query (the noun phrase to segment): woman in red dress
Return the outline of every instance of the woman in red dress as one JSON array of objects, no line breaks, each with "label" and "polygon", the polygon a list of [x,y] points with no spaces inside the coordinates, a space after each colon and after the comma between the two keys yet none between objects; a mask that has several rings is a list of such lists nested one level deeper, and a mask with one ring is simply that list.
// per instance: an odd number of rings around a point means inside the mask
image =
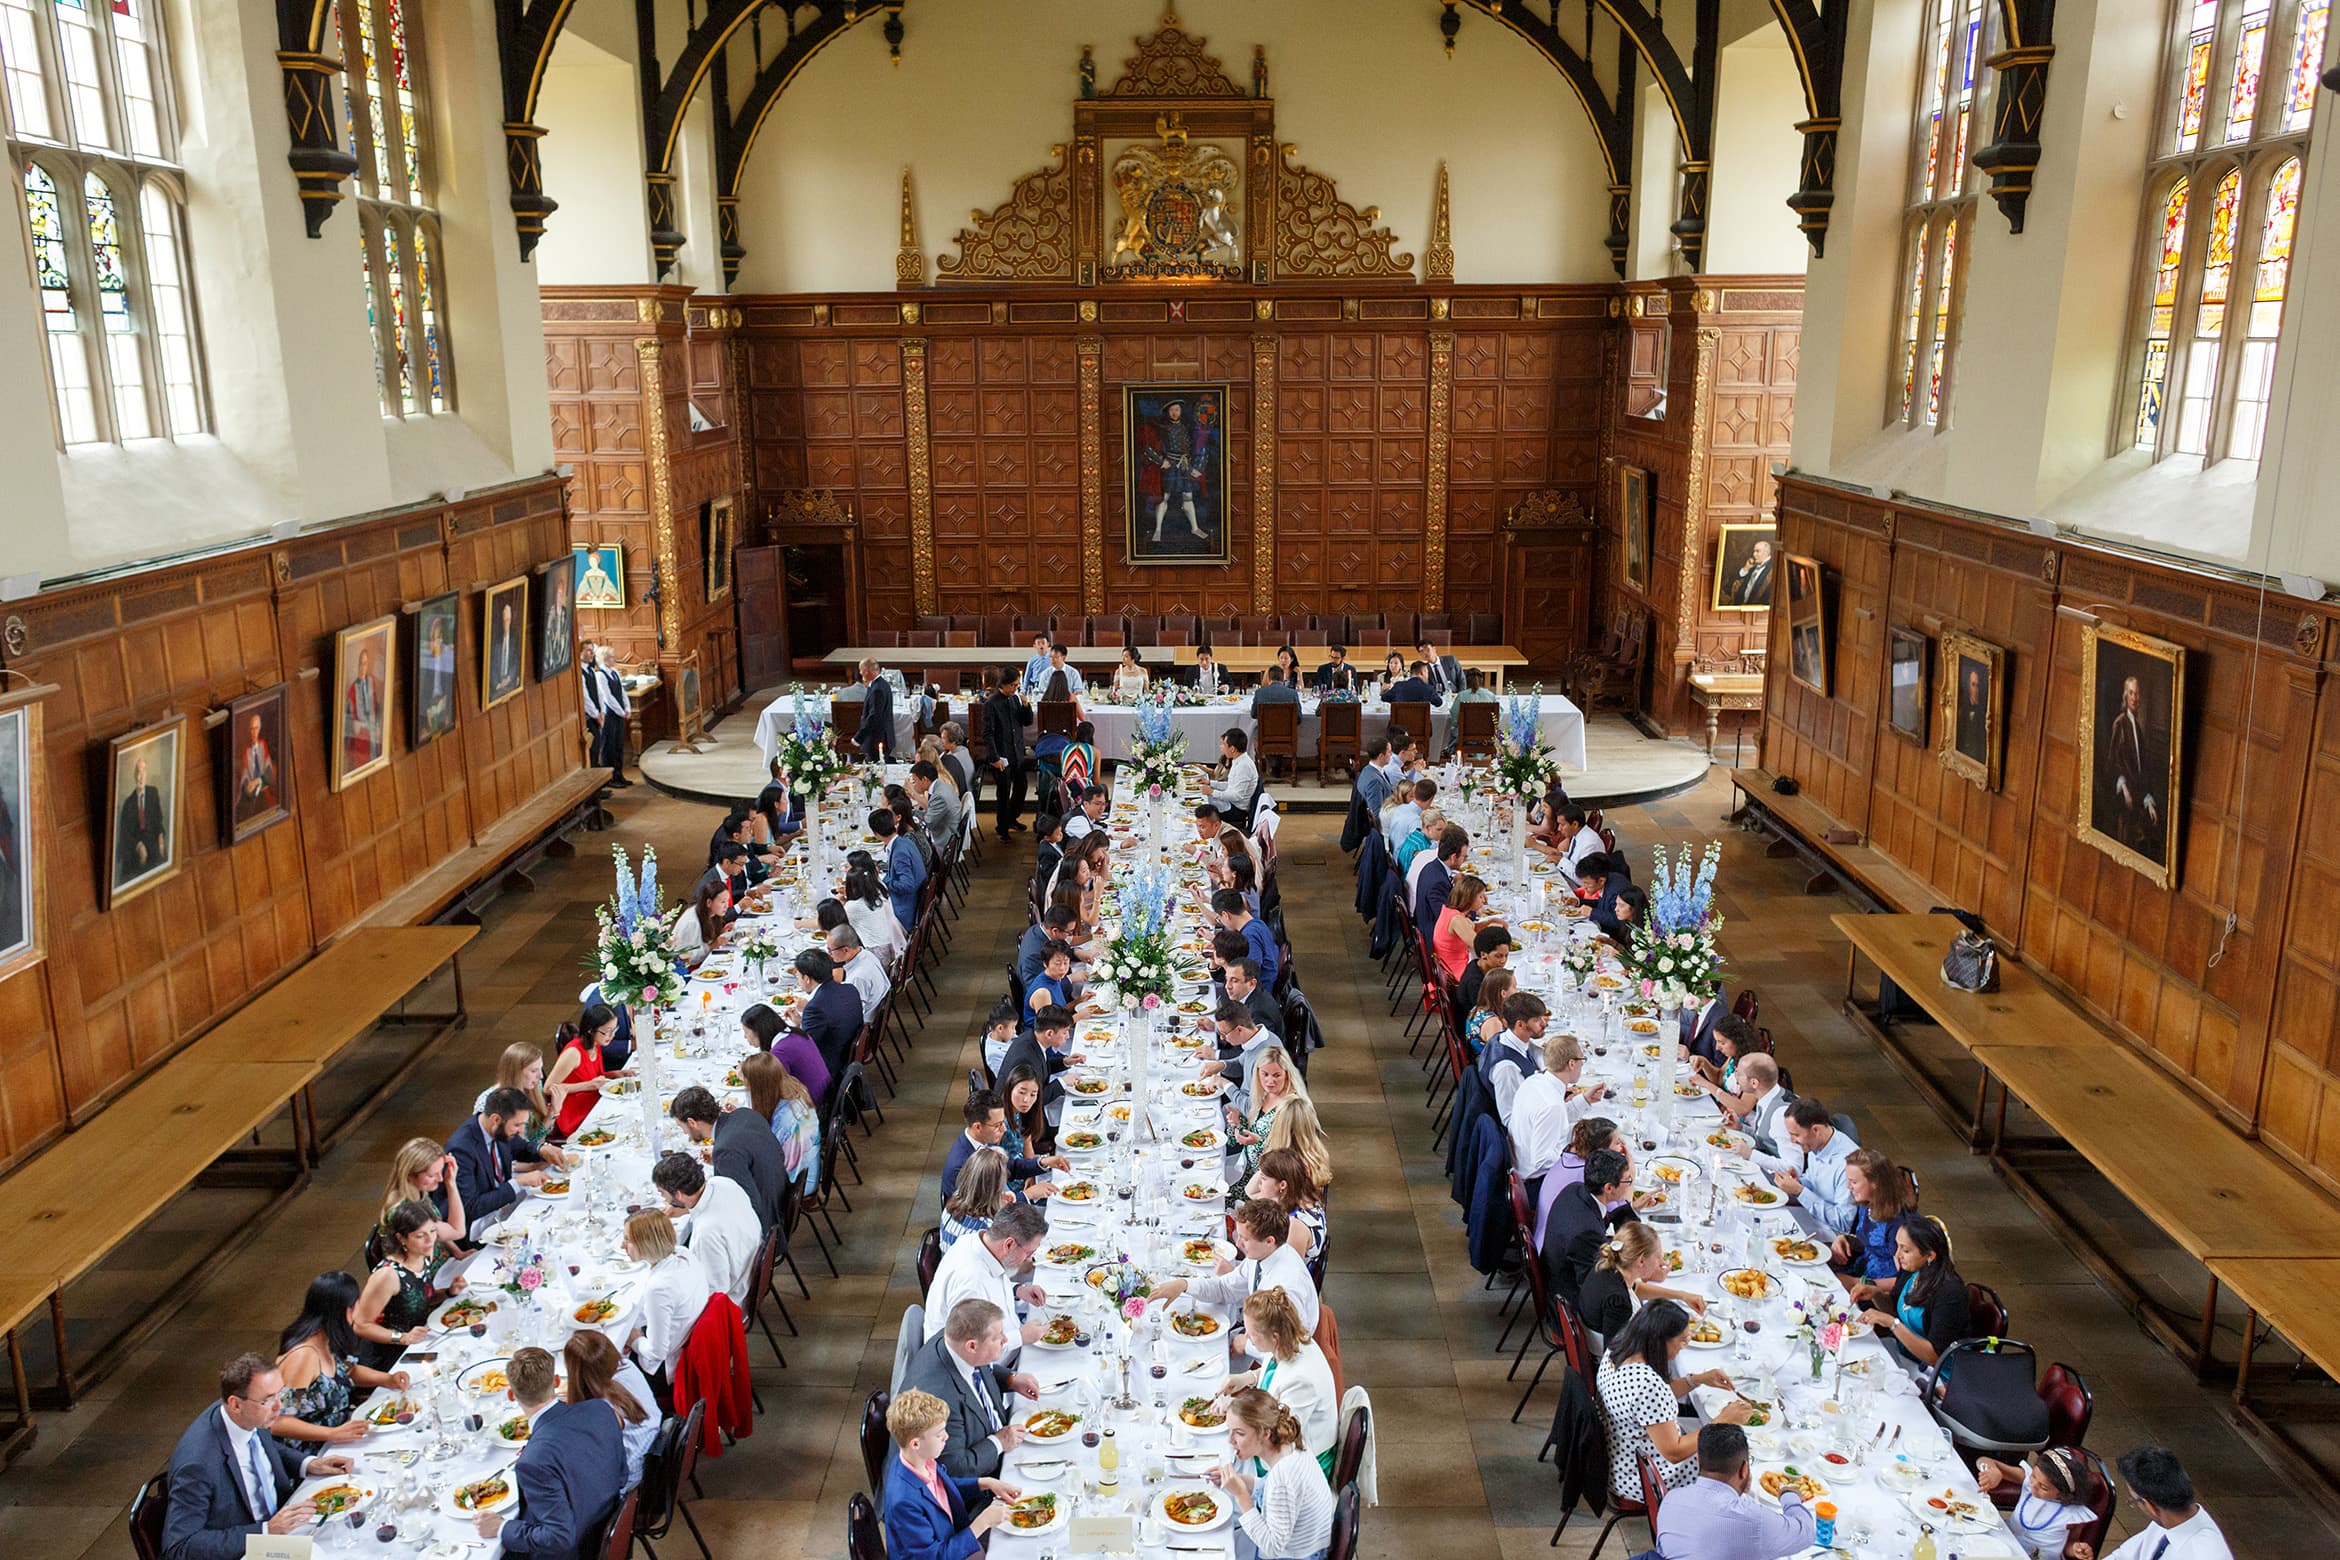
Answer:
[{"label": "woman in red dress", "polygon": [[603,1048],[615,1038],[618,1017],[613,1009],[599,1001],[586,1004],[577,1023],[563,1022],[556,1033],[556,1057],[544,1088],[558,1109],[552,1135],[564,1139],[580,1128],[600,1097],[600,1081],[624,1074],[605,1069]]}]

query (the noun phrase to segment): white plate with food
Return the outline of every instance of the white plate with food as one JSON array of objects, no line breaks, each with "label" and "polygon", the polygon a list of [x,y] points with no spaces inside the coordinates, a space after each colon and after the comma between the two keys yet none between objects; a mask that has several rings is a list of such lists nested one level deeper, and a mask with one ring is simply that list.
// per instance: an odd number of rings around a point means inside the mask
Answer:
[{"label": "white plate with food", "polygon": [[530,1415],[516,1412],[494,1423],[493,1437],[499,1445],[516,1449],[526,1444],[532,1432],[532,1421]]},{"label": "white plate with food", "polygon": [[362,1507],[374,1498],[378,1491],[345,1480],[321,1488],[306,1498],[315,1506],[317,1519],[322,1522],[344,1514],[353,1509]]},{"label": "white plate with food", "polygon": [[1177,1421],[1191,1433],[1198,1436],[1221,1436],[1227,1434],[1228,1416],[1224,1407],[1213,1396],[1202,1395],[1187,1397],[1176,1412]]},{"label": "white plate with food", "polygon": [[1178,1146],[1184,1154],[1202,1154],[1220,1151],[1223,1146],[1223,1140],[1216,1128],[1204,1127],[1185,1132],[1178,1140]]},{"label": "white plate with food", "polygon": [[1077,1240],[1059,1240],[1046,1245],[1038,1254],[1038,1265],[1076,1272],[1084,1270],[1102,1254],[1096,1245]]},{"label": "white plate with food", "polygon": [[1685,1336],[1686,1347],[1697,1349],[1720,1349],[1728,1346],[1730,1339],[1728,1326],[1719,1321],[1706,1318],[1693,1318]]},{"label": "white plate with food", "polygon": [[1193,1342],[1224,1337],[1227,1328],[1224,1318],[1206,1309],[1178,1309],[1167,1313],[1167,1332],[1173,1341]]},{"label": "white plate with food", "polygon": [[1882,1463],[1875,1469],[1875,1478],[1880,1485],[1888,1489],[1905,1492],[1912,1491],[1927,1482],[1924,1470],[1905,1455],[1895,1455]]},{"label": "white plate with food", "polygon": [[1056,1313],[1048,1316],[1041,1333],[1029,1347],[1046,1350],[1074,1350],[1079,1347],[1078,1338],[1083,1330],[1078,1320],[1068,1314]]},{"label": "white plate with food", "polygon": [[1217,1204],[1225,1198],[1225,1188],[1205,1182],[1197,1181],[1184,1184],[1180,1195],[1185,1200],[1194,1204]]},{"label": "white plate with food", "polygon": [[1779,1505],[1781,1493],[1794,1488],[1808,1507],[1829,1494],[1828,1486],[1823,1480],[1804,1471],[1800,1465],[1791,1464],[1782,1468],[1763,1471],[1755,1478],[1753,1487],[1771,1504]]},{"label": "white plate with food", "polygon": [[1050,1444],[1062,1441],[1074,1434],[1081,1421],[1081,1416],[1067,1409],[1055,1408],[1040,1408],[1029,1414],[1023,1422],[1027,1440],[1037,1444]]},{"label": "white plate with food", "polygon": [[379,1434],[394,1434],[411,1427],[420,1416],[419,1406],[407,1395],[393,1392],[378,1397],[353,1415]]},{"label": "white plate with food", "polygon": [[1720,1273],[1716,1282],[1718,1291],[1735,1299],[1747,1301],[1763,1301],[1778,1298],[1785,1292],[1780,1279],[1759,1269],[1735,1268]]},{"label": "white plate with food", "polygon": [[476,1363],[462,1372],[458,1379],[459,1388],[474,1397],[501,1397],[509,1391],[509,1356],[496,1356]]},{"label": "white plate with food", "polygon": [[1000,1530],[1018,1537],[1035,1538],[1059,1531],[1069,1522],[1070,1502],[1046,1492],[1026,1496],[1011,1506]]},{"label": "white plate with food", "polygon": [[1171,1531],[1198,1532],[1210,1531],[1224,1525],[1231,1519],[1233,1508],[1231,1500],[1224,1492],[1206,1485],[1181,1485],[1164,1490],[1156,1501],[1158,1514]]},{"label": "white plate with food", "polygon": [[1694,1181],[1701,1175],[1701,1167],[1693,1160],[1684,1156],[1667,1154],[1657,1156],[1649,1161],[1650,1176],[1654,1182],[1667,1187],[1678,1187],[1685,1181]]},{"label": "white plate with food", "polygon": [[1217,1098],[1227,1090],[1226,1080],[1220,1076],[1207,1079],[1198,1079],[1181,1084],[1178,1089],[1179,1096],[1184,1100],[1207,1103]]},{"label": "white plate with food", "polygon": [[1077,1155],[1101,1155],[1108,1149],[1108,1140],[1102,1131],[1091,1127],[1074,1129],[1061,1134],[1058,1143],[1059,1150],[1068,1156]]},{"label": "white plate with food", "polygon": [[1219,1261],[1235,1261],[1236,1251],[1232,1244],[1225,1240],[1205,1237],[1185,1240],[1179,1247],[1180,1258],[1188,1265],[1206,1271],[1212,1271]]},{"label": "white plate with food", "polygon": [[572,1309],[571,1315],[574,1322],[581,1326],[599,1327],[615,1320],[624,1313],[624,1303],[613,1294],[605,1294],[585,1300]]},{"label": "white plate with food", "polygon": [[1800,1235],[1773,1237],[1769,1242],[1770,1249],[1778,1260],[1791,1267],[1825,1267],[1829,1260],[1829,1248]]},{"label": "white plate with food", "polygon": [[515,1505],[518,1499],[517,1483],[508,1467],[500,1471],[457,1486],[442,1497],[442,1509],[457,1517],[468,1519],[484,1513],[501,1512]]},{"label": "white plate with food", "polygon": [[1989,1497],[1977,1491],[1959,1492],[1947,1486],[1929,1484],[1910,1492],[1906,1498],[1911,1511],[1922,1521],[1939,1527],[1946,1526],[1962,1532],[1987,1532],[1999,1525],[2001,1519]]},{"label": "white plate with food", "polygon": [[1783,1206],[1785,1196],[1775,1188],[1758,1183],[1750,1182],[1733,1188],[1729,1200],[1740,1206],[1765,1209]]}]

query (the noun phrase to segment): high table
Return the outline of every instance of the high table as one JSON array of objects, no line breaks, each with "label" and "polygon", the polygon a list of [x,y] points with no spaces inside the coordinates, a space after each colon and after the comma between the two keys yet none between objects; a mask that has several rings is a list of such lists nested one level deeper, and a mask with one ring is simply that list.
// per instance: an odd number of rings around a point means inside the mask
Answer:
[{"label": "high table", "polygon": [[[1217,761],[1219,734],[1231,727],[1242,729],[1256,750],[1256,724],[1250,712],[1250,693],[1223,696],[1203,704],[1172,706],[1172,727],[1187,738],[1187,752],[1197,761]],[[1547,694],[1540,698],[1538,722],[1542,740],[1556,751],[1562,762],[1580,770],[1586,764],[1585,723],[1582,711],[1563,695]],[[1082,711],[1095,727],[1098,755],[1101,760],[1118,760],[1132,757],[1138,707],[1083,699]],[[1318,745],[1320,700],[1311,694],[1302,696],[1297,745],[1303,757],[1314,753]],[[1362,741],[1367,744],[1388,731],[1389,706],[1368,701],[1361,706]],[[1432,705],[1431,710],[1431,748],[1442,753],[1448,745],[1453,718],[1449,705]]]},{"label": "high table", "polygon": [[[1494,688],[1501,690],[1506,670],[1528,666],[1531,659],[1509,644],[1501,645],[1456,645],[1439,647],[1441,654],[1452,654],[1464,669],[1476,667],[1490,673]],[[1236,674],[1261,675],[1274,661],[1282,645],[1233,645],[1212,643],[1213,657],[1220,667]],[[1349,662],[1362,675],[1380,673],[1383,661],[1393,649],[1411,662],[1415,657],[1415,646],[1348,646]],[[1304,675],[1313,677],[1318,667],[1330,659],[1328,645],[1293,645]],[[1181,669],[1197,665],[1197,646],[1183,645],[1143,652],[1150,664],[1156,654],[1164,654]]]}]

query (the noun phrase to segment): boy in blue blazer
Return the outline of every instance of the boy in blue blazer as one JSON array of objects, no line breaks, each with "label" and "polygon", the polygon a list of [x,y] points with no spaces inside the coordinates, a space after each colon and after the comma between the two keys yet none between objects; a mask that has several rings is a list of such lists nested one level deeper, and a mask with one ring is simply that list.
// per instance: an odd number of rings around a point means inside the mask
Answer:
[{"label": "boy in blue blazer", "polygon": [[[983,1535],[1006,1520],[1022,1492],[996,1478],[955,1479],[940,1466],[939,1459],[948,1438],[949,1410],[938,1396],[912,1388],[895,1396],[887,1412],[887,1427],[899,1450],[885,1472],[882,1511],[889,1560],[968,1560],[979,1552]],[[983,1491],[996,1498],[970,1519],[967,1506]]]}]

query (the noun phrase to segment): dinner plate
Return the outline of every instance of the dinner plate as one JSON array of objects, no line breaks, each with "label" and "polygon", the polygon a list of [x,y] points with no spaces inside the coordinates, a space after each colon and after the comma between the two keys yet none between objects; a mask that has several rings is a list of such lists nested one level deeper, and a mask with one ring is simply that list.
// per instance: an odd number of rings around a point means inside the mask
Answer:
[{"label": "dinner plate", "polygon": [[1913,1491],[1927,1482],[1924,1469],[1904,1455],[1896,1455],[1877,1467],[1875,1476],[1880,1485],[1896,1491]]},{"label": "dinner plate", "polygon": [[1785,1201],[1784,1195],[1775,1188],[1755,1183],[1751,1183],[1733,1188],[1729,1200],[1740,1206],[1759,1208],[1772,1208],[1782,1206]]},{"label": "dinner plate", "polygon": [[1103,1155],[1110,1146],[1103,1132],[1089,1127],[1063,1133],[1059,1140],[1060,1151],[1067,1155]]},{"label": "dinner plate", "polygon": [[1701,1339],[1699,1335],[1700,1323],[1694,1322],[1685,1337],[1686,1347],[1693,1349],[1716,1350],[1728,1347],[1731,1341],[1731,1328],[1719,1323],[1714,1324],[1722,1335],[1710,1341]]},{"label": "dinner plate", "polygon": [[[1065,1410],[1036,1410],[1023,1421],[1027,1432],[1026,1439],[1029,1443],[1046,1445],[1063,1441],[1077,1432],[1081,1421],[1080,1416]],[[1062,1413],[1071,1421],[1051,1434],[1044,1434],[1032,1428],[1033,1421],[1048,1413]]]},{"label": "dinner plate", "polygon": [[342,1515],[354,1508],[362,1507],[378,1493],[375,1489],[343,1479],[320,1489],[306,1499],[318,1503],[318,1517],[321,1522]]},{"label": "dinner plate", "polygon": [[[1170,1532],[1207,1532],[1226,1525],[1234,1514],[1232,1500],[1222,1491],[1206,1484],[1185,1484],[1166,1488],[1156,1499],[1156,1513]],[[1177,1498],[1201,1494],[1209,1497],[1214,1509],[1208,1518],[1198,1521],[1189,1521],[1170,1515],[1170,1503]]]},{"label": "dinner plate", "polygon": [[1221,1150],[1223,1146],[1223,1138],[1214,1128],[1200,1128],[1182,1134],[1177,1144],[1182,1154],[1205,1154]]},{"label": "dinner plate", "polygon": [[1908,1506],[1920,1520],[1939,1526],[1948,1526],[1963,1532],[1986,1532],[1999,1525],[2000,1519],[1989,1497],[1978,1492],[1958,1493],[1948,1486],[1929,1483],[1910,1491],[1906,1498]]},{"label": "dinner plate", "polygon": [[[467,1520],[480,1514],[505,1511],[518,1502],[518,1486],[510,1468],[506,1466],[493,1475],[483,1475],[481,1479],[467,1481],[447,1491],[441,1500],[441,1509],[453,1516]],[[489,1477],[499,1478],[504,1486],[502,1493],[491,1500],[475,1505],[464,1505],[458,1498],[464,1489]]]},{"label": "dinner plate", "polygon": [[1206,1182],[1191,1182],[1182,1187],[1181,1194],[1183,1199],[1194,1204],[1210,1204],[1220,1202],[1225,1197],[1225,1188],[1212,1185]]},{"label": "dinner plate", "polygon": [[532,1195],[550,1200],[566,1200],[571,1196],[572,1178],[569,1174],[548,1174],[546,1179],[532,1190]]},{"label": "dinner plate", "polygon": [[[1779,1493],[1766,1487],[1766,1475],[1778,1475],[1784,1479],[1784,1469],[1757,1470],[1750,1489],[1768,1503],[1776,1506],[1780,1504]],[[1808,1505],[1827,1498],[1831,1492],[1827,1480],[1799,1463],[1793,1465],[1799,1475],[1808,1478],[1816,1488],[1807,1498]]]},{"label": "dinner plate", "polygon": [[1655,1157],[1649,1161],[1652,1179],[1666,1187],[1678,1187],[1686,1181],[1695,1181],[1701,1173],[1701,1168],[1695,1160],[1680,1155],[1664,1154]]},{"label": "dinner plate", "polygon": [[[467,1294],[452,1297],[442,1304],[429,1319],[427,1325],[434,1329],[442,1331],[468,1327],[474,1323],[484,1321],[501,1307],[501,1300],[475,1295]],[[449,1312],[458,1313],[451,1318]]]},{"label": "dinner plate", "polygon": [[[1829,1261],[1829,1246],[1792,1235],[1772,1238],[1768,1243],[1775,1258],[1789,1267],[1814,1268],[1827,1266]],[[1809,1256],[1790,1255],[1788,1249],[1800,1244],[1810,1246],[1816,1254]]]},{"label": "dinner plate", "polygon": [[[1047,1351],[1077,1351],[1080,1346],[1077,1340],[1060,1342],[1052,1342],[1045,1336],[1045,1332],[1026,1347]],[[1071,1320],[1079,1328],[1078,1318],[1059,1312],[1047,1314],[1046,1323],[1053,1323],[1059,1320]]]},{"label": "dinner plate", "polygon": [[1026,1502],[1018,1502],[1018,1508],[1012,1509],[1009,1518],[1001,1523],[998,1530],[1002,1535],[1026,1538],[1036,1538],[1059,1531],[1066,1526],[1069,1520],[1071,1504],[1068,1499],[1051,1495],[1034,1498],[1048,1502],[1049,1518],[1045,1523],[1031,1526],[1018,1525],[1015,1514]]},{"label": "dinner plate", "polygon": [[[366,1424],[374,1434],[388,1435],[410,1430],[421,1420],[422,1410],[411,1393],[383,1392],[356,1411],[352,1416]],[[402,1403],[410,1415],[406,1425],[398,1424],[395,1415]]]},{"label": "dinner plate", "polygon": [[603,1294],[582,1302],[571,1310],[571,1320],[580,1326],[599,1327],[616,1320],[624,1314],[624,1303],[615,1294]]},{"label": "dinner plate", "polygon": [[532,1429],[531,1417],[523,1413],[516,1412],[496,1422],[493,1432],[493,1438],[499,1445],[518,1449],[527,1443]]},{"label": "dinner plate", "polygon": [[[1197,1393],[1184,1399],[1176,1413],[1175,1422],[1190,1435],[1196,1437],[1221,1437],[1227,1435],[1228,1417],[1223,1410],[1212,1410],[1211,1406],[1215,1399],[1210,1393]],[[1216,1415],[1216,1424],[1198,1424],[1187,1418],[1189,1411]]]},{"label": "dinner plate", "polygon": [[1177,1344],[1192,1344],[1225,1339],[1227,1332],[1227,1319],[1210,1307],[1192,1306],[1170,1312],[1166,1321],[1164,1335],[1168,1341]]},{"label": "dinner plate", "polygon": [[[1759,1302],[1782,1298],[1786,1291],[1783,1279],[1760,1270],[1741,1267],[1726,1270],[1716,1278],[1715,1287],[1718,1293],[1743,1302]],[[1751,1288],[1753,1280],[1762,1280],[1760,1289],[1752,1293],[1744,1293],[1729,1287],[1729,1281],[1734,1279],[1748,1283]]]},{"label": "dinner plate", "polygon": [[[1206,1271],[1212,1270],[1219,1260],[1233,1261],[1237,1253],[1231,1243],[1222,1239],[1205,1237],[1183,1242],[1179,1248],[1180,1259],[1188,1265]],[[1198,1254],[1201,1248],[1208,1248],[1208,1255]]]},{"label": "dinner plate", "polygon": [[1084,1271],[1104,1254],[1100,1248],[1086,1241],[1070,1240],[1053,1241],[1038,1254],[1038,1265],[1074,1272]]},{"label": "dinner plate", "polygon": [[1208,1079],[1198,1079],[1179,1085],[1178,1094],[1183,1099],[1198,1102],[1205,1106],[1226,1092],[1227,1084],[1223,1077],[1215,1077]]},{"label": "dinner plate", "polygon": [[509,1356],[496,1356],[476,1363],[462,1372],[458,1379],[458,1385],[464,1391],[476,1397],[490,1397],[503,1395],[509,1391],[508,1367],[510,1362]]}]

